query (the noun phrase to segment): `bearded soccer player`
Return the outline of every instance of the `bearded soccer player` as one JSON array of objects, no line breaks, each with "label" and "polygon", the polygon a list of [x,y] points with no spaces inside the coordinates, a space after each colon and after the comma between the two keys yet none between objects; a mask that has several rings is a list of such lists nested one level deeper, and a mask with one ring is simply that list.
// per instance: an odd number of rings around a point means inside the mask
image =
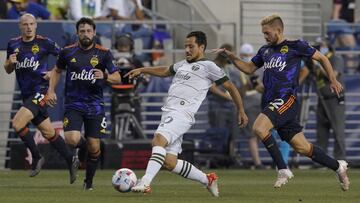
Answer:
[{"label": "bearded soccer player", "polygon": [[16,77],[20,88],[23,104],[12,120],[12,126],[17,134],[29,149],[32,155],[33,160],[31,166],[30,177],[36,176],[40,171],[45,160],[41,155],[32,136],[29,131],[28,124],[30,121],[39,129],[42,134],[51,144],[66,160],[70,171],[70,183],[72,184],[76,179],[76,173],[79,163],[78,159],[73,159],[72,153],[65,143],[63,139],[53,128],[47,112],[46,98],[46,94],[48,87],[49,73],[47,69],[47,59],[50,54],[57,56],[60,50],[56,43],[49,39],[36,34],[37,23],[35,17],[30,14],[25,14],[20,18],[19,27],[21,32],[21,36],[10,40],[8,44],[7,53],[7,59],[4,67],[8,75],[15,70]]},{"label": "bearded soccer player", "polygon": [[327,74],[331,84],[330,85],[331,91],[335,92],[339,95],[343,88],[336,78],[332,67],[328,59],[322,54],[306,42],[301,40],[289,40],[284,37],[284,25],[280,16],[275,13],[262,19],[261,24],[263,33],[267,44],[261,47],[255,57],[249,62],[243,62],[232,53],[224,49],[215,50],[215,52],[221,52],[227,55],[238,69],[248,74],[255,72],[259,67],[264,69],[263,83],[265,90],[263,96],[262,111],[257,118],[253,126],[253,130],[257,136],[261,139],[277,166],[278,170],[278,177],[273,187],[278,188],[287,183],[293,176],[292,172],[287,168],[281,155],[274,139],[271,135],[271,129],[275,128],[282,139],[286,141],[293,147],[295,151],[310,158],[314,161],[335,171],[343,191],[348,190],[350,182],[347,175],[348,163],[343,160],[336,160],[330,157],[320,148],[308,142],[303,133],[297,117],[297,113],[300,106],[296,96],[299,85],[299,75],[301,60],[304,58],[312,59],[320,62]]},{"label": "bearded soccer player", "polygon": [[[81,18],[76,24],[78,39],[77,43],[64,48],[59,55],[56,66],[53,70],[48,93],[48,101],[49,105],[56,105],[56,99],[55,88],[60,78],[62,70],[66,70],[65,93],[65,108],[64,123],[65,139],[68,144],[74,147],[81,148],[87,147],[88,155],[86,162],[86,177],[84,181],[84,190],[93,190],[93,178],[95,174],[100,154],[100,140],[105,134],[106,126],[106,119],[104,110],[103,91],[103,86],[107,83],[115,84],[120,83],[120,75],[113,63],[113,57],[109,50],[93,42],[96,34],[96,26],[93,20],[89,18]],[[85,135],[86,141],[81,135],[81,130],[84,123]]]},{"label": "bearded soccer player", "polygon": [[162,118],[152,141],[152,154],[148,163],[145,174],[132,189],[133,192],[147,193],[151,192],[150,184],[163,165],[168,170],[185,178],[196,181],[207,187],[210,193],[215,197],[219,196],[218,186],[217,182],[219,177],[214,173],[206,174],[187,161],[178,159],[178,155],[182,150],[181,146],[184,134],[188,131],[195,121],[194,117],[212,84],[223,85],[225,89],[229,92],[237,108],[237,115],[240,127],[244,127],[247,123],[248,119],[244,111],[241,98],[237,89],[230,81],[223,70],[211,61],[204,58],[204,54],[207,43],[205,32],[195,31],[188,34],[185,41],[185,47],[186,59],[178,62],[170,66],[156,67],[148,67],[135,69],[126,74],[131,79],[138,76],[143,73],[161,77],[175,76],[169,89],[167,98],[162,108]]}]

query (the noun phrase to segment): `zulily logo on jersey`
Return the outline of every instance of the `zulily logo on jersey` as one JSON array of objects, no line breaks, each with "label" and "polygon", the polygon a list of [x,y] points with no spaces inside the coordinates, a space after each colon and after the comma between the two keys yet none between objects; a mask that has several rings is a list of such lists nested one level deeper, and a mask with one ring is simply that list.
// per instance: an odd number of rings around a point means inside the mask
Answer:
[{"label": "zulily logo on jersey", "polygon": [[281,71],[285,68],[287,64],[286,65],[286,61],[282,61],[281,57],[277,57],[279,58],[270,58],[272,59],[268,62],[265,62],[264,65],[264,69],[280,68],[277,70]]},{"label": "zulily logo on jersey", "polygon": [[185,80],[189,80],[191,76],[189,76],[189,73],[183,74],[179,73],[175,75],[175,77],[181,79]]},{"label": "zulily logo on jersey", "polygon": [[79,73],[73,72],[69,73],[71,74],[71,78],[69,79],[74,80],[90,80],[93,85],[96,81],[96,79],[94,79],[93,69],[92,69],[89,71],[83,70]]},{"label": "zulily logo on jersey", "polygon": [[32,68],[35,72],[39,66],[40,64],[40,62],[34,59],[36,58],[33,57],[29,58],[31,59],[26,58],[21,62],[17,62],[16,65],[16,69],[28,68]]}]

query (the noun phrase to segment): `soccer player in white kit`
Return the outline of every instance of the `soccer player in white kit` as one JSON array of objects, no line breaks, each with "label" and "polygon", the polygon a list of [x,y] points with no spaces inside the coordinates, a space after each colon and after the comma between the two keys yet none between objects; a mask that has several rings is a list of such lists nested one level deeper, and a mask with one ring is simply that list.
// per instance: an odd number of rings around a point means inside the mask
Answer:
[{"label": "soccer player in white kit", "polygon": [[152,141],[152,153],[147,166],[145,174],[132,189],[133,192],[150,193],[151,191],[150,184],[163,165],[168,170],[189,179],[197,181],[206,186],[210,193],[215,197],[219,196],[218,186],[217,182],[218,178],[215,173],[206,174],[187,161],[178,159],[178,155],[182,150],[181,146],[184,132],[185,134],[195,122],[194,117],[212,84],[223,85],[225,89],[229,92],[237,108],[238,112],[239,127],[246,126],[248,119],[245,113],[240,95],[237,89],[228,78],[223,70],[214,63],[204,58],[204,54],[207,43],[205,32],[195,31],[188,34],[186,38],[185,45],[186,59],[176,63],[168,67],[146,67],[132,70],[124,76],[131,79],[143,73],[161,77],[174,76],[172,83],[169,89],[167,98],[162,108],[163,111],[161,121]]}]

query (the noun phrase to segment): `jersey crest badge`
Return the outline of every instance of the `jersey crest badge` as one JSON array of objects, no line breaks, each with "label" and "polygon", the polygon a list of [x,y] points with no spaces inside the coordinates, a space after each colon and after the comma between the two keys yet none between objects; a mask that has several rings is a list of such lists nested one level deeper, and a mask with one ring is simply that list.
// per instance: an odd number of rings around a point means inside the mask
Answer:
[{"label": "jersey crest badge", "polygon": [[200,66],[196,64],[194,65],[190,68],[194,71],[196,71],[200,69]]},{"label": "jersey crest badge", "polygon": [[91,64],[94,69],[97,64],[98,66],[99,61],[98,57],[95,55],[90,59],[90,64]]},{"label": "jersey crest badge", "polygon": [[286,45],[284,46],[282,46],[280,50],[280,53],[284,54],[288,53],[288,46]]},{"label": "jersey crest badge", "polygon": [[33,54],[37,54],[40,50],[39,46],[36,44],[34,44],[31,49],[31,50]]}]

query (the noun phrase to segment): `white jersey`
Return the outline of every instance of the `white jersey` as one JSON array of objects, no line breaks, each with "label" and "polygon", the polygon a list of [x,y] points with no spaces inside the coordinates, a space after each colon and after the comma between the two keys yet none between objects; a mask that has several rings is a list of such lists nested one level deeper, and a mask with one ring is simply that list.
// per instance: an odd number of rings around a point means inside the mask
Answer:
[{"label": "white jersey", "polygon": [[202,102],[205,98],[209,89],[214,81],[218,85],[223,83],[228,80],[229,80],[224,71],[220,68],[213,62],[205,59],[200,60],[192,63],[188,63],[185,59],[169,67],[174,76],[172,83],[169,89],[167,98],[163,107],[162,108],[163,111],[170,111],[174,110],[177,111],[182,112],[190,116],[194,122],[194,115],[198,110]]}]

